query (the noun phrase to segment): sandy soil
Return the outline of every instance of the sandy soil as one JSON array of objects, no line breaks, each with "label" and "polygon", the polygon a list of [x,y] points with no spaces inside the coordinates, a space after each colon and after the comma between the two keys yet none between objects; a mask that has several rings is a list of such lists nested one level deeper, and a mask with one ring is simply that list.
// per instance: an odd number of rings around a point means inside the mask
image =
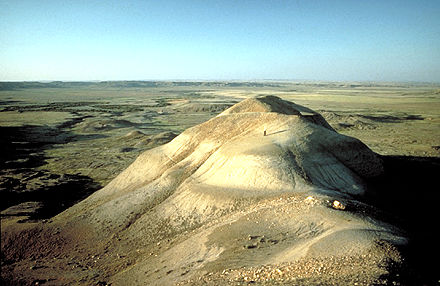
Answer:
[{"label": "sandy soil", "polygon": [[[3,156],[0,186],[3,198],[2,207],[2,282],[14,284],[79,285],[173,284],[192,285],[246,284],[337,285],[355,284],[362,285],[413,285],[436,283],[439,278],[429,261],[438,252],[430,219],[436,216],[434,200],[420,200],[426,197],[437,198],[431,186],[439,169],[440,141],[440,108],[439,87],[415,85],[411,86],[394,84],[272,83],[253,86],[163,86],[147,88],[65,89],[22,89],[1,91],[2,109],[0,123],[3,135],[2,144],[8,152]],[[206,189],[194,184],[170,201],[169,205],[159,204],[165,198],[157,197],[147,199],[151,204],[160,206],[152,212],[147,205],[134,203],[150,191],[142,188],[130,203],[115,199],[128,191],[117,191],[114,183],[59,216],[54,216],[104,186],[130,165],[143,152],[168,142],[187,128],[206,121],[242,99],[263,95],[276,95],[318,111],[336,131],[359,139],[374,151],[382,155],[383,174],[356,184],[364,190],[362,197],[309,192],[278,192],[269,186],[290,185],[283,180],[263,187],[271,192],[257,198],[228,199],[229,182],[241,181],[244,189],[252,183],[235,172],[236,179],[223,180],[228,174],[212,166],[218,177],[195,176],[206,184],[222,186],[216,189]],[[100,211],[92,208],[81,215],[85,206],[103,194],[117,201],[119,211],[128,209],[127,222],[120,216],[99,217]],[[194,205],[210,209],[213,215],[201,221],[191,210]],[[276,124],[261,126],[278,138],[291,138]],[[221,164],[233,170],[250,170],[259,160],[245,168],[240,161]],[[207,205],[211,200],[205,193],[217,194],[215,208]],[[238,146],[253,146],[262,140],[241,142]],[[334,208],[333,202],[337,199],[343,205],[343,209]],[[90,224],[87,218],[99,218],[100,224]],[[242,152],[243,148],[234,149],[232,145],[227,148],[228,152]],[[146,181],[149,170],[136,176]],[[190,164],[181,167],[185,173],[192,168]],[[199,172],[209,176],[211,171],[201,168]],[[163,172],[153,166],[146,164],[145,168]],[[268,173],[255,173],[254,177],[264,177]],[[213,166],[223,159],[213,157]],[[152,189],[170,183],[164,181]],[[154,150],[149,157],[161,154]]]}]

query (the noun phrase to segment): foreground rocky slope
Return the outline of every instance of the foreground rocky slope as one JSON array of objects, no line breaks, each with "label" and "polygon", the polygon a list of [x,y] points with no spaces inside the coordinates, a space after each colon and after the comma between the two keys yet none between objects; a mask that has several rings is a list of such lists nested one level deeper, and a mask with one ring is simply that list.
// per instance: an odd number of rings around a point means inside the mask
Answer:
[{"label": "foreground rocky slope", "polygon": [[43,281],[49,284],[80,284],[89,285],[94,283],[118,285],[217,284],[233,284],[237,282],[255,282],[303,284],[336,284],[357,283],[361,285],[390,283],[389,270],[402,262],[398,246],[406,243],[405,235],[395,227],[378,219],[377,210],[363,203],[362,198],[367,190],[365,180],[382,174],[383,168],[381,159],[359,140],[338,134],[327,123],[322,116],[309,109],[271,96],[249,99],[235,105],[209,121],[186,130],[169,143],[145,152],[129,167],[105,187],[49,221],[20,231],[4,230],[2,237],[2,253],[8,264],[8,274],[4,279],[13,283]]}]

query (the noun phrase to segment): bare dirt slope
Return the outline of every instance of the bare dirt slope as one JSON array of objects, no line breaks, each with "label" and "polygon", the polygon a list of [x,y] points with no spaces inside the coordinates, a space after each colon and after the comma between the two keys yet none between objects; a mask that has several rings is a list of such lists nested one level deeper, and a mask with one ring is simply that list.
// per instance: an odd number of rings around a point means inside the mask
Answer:
[{"label": "bare dirt slope", "polygon": [[47,222],[27,226],[7,225],[2,230],[2,259],[8,262],[3,279],[5,283],[15,284],[36,282],[56,285],[64,284],[99,285],[126,285],[223,284],[250,283],[333,284],[338,285],[353,284],[364,285],[392,283],[394,278],[390,272],[403,262],[398,247],[406,243],[405,234],[396,227],[379,219],[378,210],[362,202],[362,197],[367,191],[365,180],[379,176],[383,173],[382,159],[357,139],[339,134],[318,114],[311,110],[273,96],[268,97],[247,99],[206,122],[186,130],[169,143],[145,152],[131,165],[105,187]]}]

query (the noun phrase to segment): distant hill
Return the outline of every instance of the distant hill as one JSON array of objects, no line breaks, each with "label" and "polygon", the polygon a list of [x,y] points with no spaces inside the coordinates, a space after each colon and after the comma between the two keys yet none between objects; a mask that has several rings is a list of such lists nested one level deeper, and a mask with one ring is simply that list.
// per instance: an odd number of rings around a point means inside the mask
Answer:
[{"label": "distant hill", "polygon": [[158,81],[101,81],[97,82],[89,81],[71,81],[67,82],[61,81],[46,82],[30,81],[24,81],[22,82],[0,82],[0,90],[10,90],[32,88],[32,89],[39,88],[114,88],[140,88],[163,87],[183,87],[187,86],[206,87],[278,87],[280,84],[268,82],[256,82],[248,81],[250,82],[232,81]]}]

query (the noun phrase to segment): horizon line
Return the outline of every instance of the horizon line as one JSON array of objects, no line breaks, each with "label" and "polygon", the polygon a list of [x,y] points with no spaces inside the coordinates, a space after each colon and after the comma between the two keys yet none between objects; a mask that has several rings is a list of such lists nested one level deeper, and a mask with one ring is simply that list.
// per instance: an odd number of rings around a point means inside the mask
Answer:
[{"label": "horizon line", "polygon": [[316,82],[339,83],[351,83],[355,82],[364,83],[408,83],[431,84],[440,84],[440,81],[428,81],[406,80],[365,80],[336,80],[314,79],[182,79],[177,78],[175,79],[120,79],[98,80],[31,80],[1,80],[0,78],[0,83],[20,83],[31,82],[46,83],[63,82],[61,83],[78,82],[98,83],[107,82],[287,82]]}]

